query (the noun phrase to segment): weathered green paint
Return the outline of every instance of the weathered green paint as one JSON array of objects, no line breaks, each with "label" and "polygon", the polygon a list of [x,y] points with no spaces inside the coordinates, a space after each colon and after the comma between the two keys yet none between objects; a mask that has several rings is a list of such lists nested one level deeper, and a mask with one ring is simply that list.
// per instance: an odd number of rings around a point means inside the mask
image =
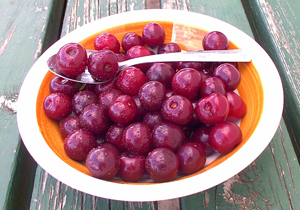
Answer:
[{"label": "weathered green paint", "polygon": [[[62,10],[64,2],[58,0],[50,1],[10,1],[1,2],[0,11],[3,17],[10,17],[1,21],[0,36],[0,62],[1,66],[0,89],[0,96],[4,95],[5,103],[0,103],[0,143],[1,171],[0,182],[1,186],[0,199],[0,205],[5,209],[23,209],[32,193],[30,209],[98,209],[102,210],[115,209],[149,209],[168,210],[185,209],[189,210],[198,209],[297,209],[299,205],[297,193],[300,189],[300,179],[299,164],[291,143],[290,134],[297,148],[299,117],[299,96],[297,84],[298,78],[299,54],[299,25],[296,21],[299,16],[296,10],[300,2],[283,0],[276,1],[258,0],[229,0],[213,0],[167,1],[137,0],[127,1],[69,0],[66,4],[66,11],[63,21],[62,30],[62,36],[91,21],[107,16],[127,11],[148,8],[176,9],[193,11],[219,18],[239,28],[251,36],[256,38],[269,53],[275,62],[283,79],[286,97],[284,117],[271,143],[259,157],[248,167],[238,174],[218,186],[197,194],[174,200],[155,202],[123,202],[94,197],[70,188],[54,178],[38,166],[35,174],[35,164],[20,141],[14,113],[14,105],[21,83],[32,64],[41,52],[49,46],[58,36]],[[32,175],[35,175],[33,191],[30,190]],[[20,59],[15,60],[15,56]]]},{"label": "weathered green paint", "polygon": [[[30,192],[36,165],[21,142],[17,126],[16,117],[17,108],[16,104],[19,90],[24,79],[28,71],[34,62],[42,52],[43,46],[47,46],[58,36],[53,37],[61,25],[53,24],[54,16],[56,16],[63,7],[63,1],[52,1],[48,0],[34,1],[18,1],[2,0],[0,8],[1,17],[0,38],[0,67],[1,71],[0,84],[0,163],[1,166],[0,171],[0,209],[23,209],[29,204],[31,195],[28,191]],[[54,6],[56,10],[51,9]]]},{"label": "weathered green paint", "polygon": [[[234,208],[241,209],[246,208],[265,209],[263,208],[276,209],[294,208],[298,205],[294,204],[297,194],[297,189],[299,189],[299,165],[295,158],[295,154],[291,145],[290,139],[284,123],[283,120],[273,140],[260,157],[244,170],[224,183],[217,186],[204,192],[189,196],[180,199],[180,203],[177,199],[165,202],[170,207],[171,203],[178,204],[178,208],[185,209],[214,209],[218,208],[225,209],[230,209]],[[207,14],[226,21],[246,32],[248,34],[253,37],[250,25],[247,20],[247,17],[243,10],[243,6],[240,1],[230,1],[230,3],[213,0],[209,2],[205,1],[191,1],[187,3],[180,1],[175,2],[165,1],[160,2],[161,7],[167,9],[182,9]],[[164,209],[164,202],[146,202],[138,203],[114,201],[110,200],[109,203],[109,209]],[[92,14],[103,14],[98,16],[99,18],[112,13],[108,8],[117,8],[102,2],[104,6],[99,5],[101,10]],[[68,201],[72,201],[72,191],[64,194]],[[64,208],[73,207],[73,204],[66,202]],[[76,17],[81,20],[82,13],[77,13]],[[40,187],[42,183],[37,183],[35,189]],[[98,198],[94,198],[95,200],[105,201],[105,199]],[[43,206],[48,206],[43,203],[39,203]],[[88,7],[94,7],[91,3]],[[107,204],[101,207],[107,208]],[[94,206],[90,204],[90,209]],[[50,202],[50,207],[53,203],[54,202]],[[35,205],[32,205],[33,210]],[[66,17],[68,18],[68,11]]]},{"label": "weathered green paint", "polygon": [[299,10],[300,6],[300,2],[296,0],[280,0],[274,1],[242,0],[247,14],[256,39],[264,48],[272,58],[276,65],[282,78],[285,96],[284,112],[283,115],[297,155],[300,158],[300,110],[300,92],[299,84],[300,78],[299,74],[300,64],[300,48],[299,44],[300,36],[300,26],[299,22],[300,16]]}]

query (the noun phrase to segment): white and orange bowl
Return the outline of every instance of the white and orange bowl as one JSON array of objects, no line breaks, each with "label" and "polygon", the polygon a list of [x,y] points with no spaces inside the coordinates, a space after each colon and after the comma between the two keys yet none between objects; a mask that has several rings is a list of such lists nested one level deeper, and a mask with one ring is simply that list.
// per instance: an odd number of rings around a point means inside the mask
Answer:
[{"label": "white and orange bowl", "polygon": [[[274,64],[266,52],[249,36],[235,27],[223,21],[204,15],[192,12],[173,10],[141,10],[109,16],[83,26],[61,38],[39,57],[28,73],[21,88],[18,100],[17,120],[20,134],[25,145],[29,152],[39,165],[52,176],[69,186],[85,193],[109,199],[128,201],[148,201],[163,200],[181,197],[197,193],[213,187],[236,175],[254,161],[264,150],[273,138],[281,119],[283,108],[283,90],[280,77]],[[239,63],[239,69],[242,76],[242,80],[237,90],[239,94],[247,105],[247,114],[242,118],[240,125],[243,135],[243,141],[229,153],[225,155],[209,157],[205,167],[195,174],[184,176],[178,176],[175,180],[162,183],[156,183],[146,178],[139,183],[128,183],[117,179],[106,181],[92,177],[84,164],[71,160],[65,153],[63,147],[63,140],[59,131],[59,123],[48,119],[43,112],[43,100],[49,93],[48,83],[54,75],[48,71],[46,62],[49,57],[57,52],[61,46],[67,43],[74,42],[80,43],[88,49],[93,49],[93,40],[100,32],[109,32],[114,34],[120,41],[125,33],[131,31],[141,34],[144,26],[149,22],[159,22],[166,31],[166,42],[176,42],[185,50],[197,50],[202,49],[202,38],[208,31],[222,31],[230,41],[229,49],[242,48],[252,57],[252,63]]]}]

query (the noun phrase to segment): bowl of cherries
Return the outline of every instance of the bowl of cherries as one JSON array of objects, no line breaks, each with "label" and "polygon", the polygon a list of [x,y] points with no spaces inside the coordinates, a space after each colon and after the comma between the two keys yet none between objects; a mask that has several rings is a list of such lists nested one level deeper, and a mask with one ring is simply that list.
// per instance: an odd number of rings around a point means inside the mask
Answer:
[{"label": "bowl of cherries", "polygon": [[[283,94],[281,82],[276,68],[266,52],[249,36],[229,24],[208,16],[190,12],[169,10],[147,10],[118,14],[92,22],[70,33],[58,41],[45,52],[32,67],[24,81],[19,96],[17,117],[20,134],[27,149],[40,166],[60,181],[78,190],[97,196],[111,199],[131,201],[149,201],[169,199],[190,195],[208,189],[225,181],[241,171],[257,158],[269,143],[276,131],[281,117],[283,106]],[[150,62],[133,65],[120,69],[120,63],[147,56],[195,51],[224,51],[242,48],[252,58],[251,62],[191,61]],[[87,71],[98,84],[90,84],[72,80]],[[49,71],[49,57],[55,67],[64,77],[56,75]]]}]

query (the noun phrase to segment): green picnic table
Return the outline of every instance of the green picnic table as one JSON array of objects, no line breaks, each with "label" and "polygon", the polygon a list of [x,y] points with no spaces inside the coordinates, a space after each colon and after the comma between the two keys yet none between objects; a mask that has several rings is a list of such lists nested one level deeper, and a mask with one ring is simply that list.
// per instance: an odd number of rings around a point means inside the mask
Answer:
[{"label": "green picnic table", "polygon": [[[300,64],[300,22],[300,0],[294,0],[188,0],[119,0],[115,1],[101,0],[1,0],[0,5],[1,22],[0,33],[0,203],[0,208],[16,210],[21,209],[121,209],[156,209],[160,210],[227,209],[300,209],[300,172],[299,168],[300,148],[300,89],[298,85]],[[191,11],[212,16],[230,23],[254,38],[270,55],[278,69],[283,83],[285,99],[283,116],[277,131],[270,144],[260,156],[245,169],[220,185],[196,194],[172,200],[149,202],[127,202],[111,200],[92,196],[73,189],[58,181],[36,164],[24,146],[18,131],[16,116],[18,109],[17,102],[19,90],[26,75],[32,65],[44,51],[59,38],[81,26],[100,18],[111,15],[128,11],[148,9],[171,9]]]}]

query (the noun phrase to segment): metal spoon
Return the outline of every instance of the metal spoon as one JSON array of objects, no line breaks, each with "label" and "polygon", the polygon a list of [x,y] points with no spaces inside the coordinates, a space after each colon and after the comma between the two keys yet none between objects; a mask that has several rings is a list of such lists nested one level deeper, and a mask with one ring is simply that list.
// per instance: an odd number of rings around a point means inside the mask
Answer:
[{"label": "metal spoon", "polygon": [[[241,49],[236,49],[234,50],[223,50],[197,51],[179,52],[173,53],[152,55],[133,59],[121,62],[119,62],[119,71],[121,71],[127,67],[132,66],[143,63],[171,62],[185,61],[204,62],[249,62],[252,60],[247,53]],[[56,67],[56,56],[54,55],[50,57],[47,63],[49,68],[51,72],[63,78],[80,83],[85,83],[94,84],[103,83],[109,81],[109,80],[102,81],[98,81],[94,80],[86,68],[85,72],[80,75],[76,78],[69,78],[61,74],[61,73]],[[91,50],[87,50],[88,55],[97,51]]]}]

